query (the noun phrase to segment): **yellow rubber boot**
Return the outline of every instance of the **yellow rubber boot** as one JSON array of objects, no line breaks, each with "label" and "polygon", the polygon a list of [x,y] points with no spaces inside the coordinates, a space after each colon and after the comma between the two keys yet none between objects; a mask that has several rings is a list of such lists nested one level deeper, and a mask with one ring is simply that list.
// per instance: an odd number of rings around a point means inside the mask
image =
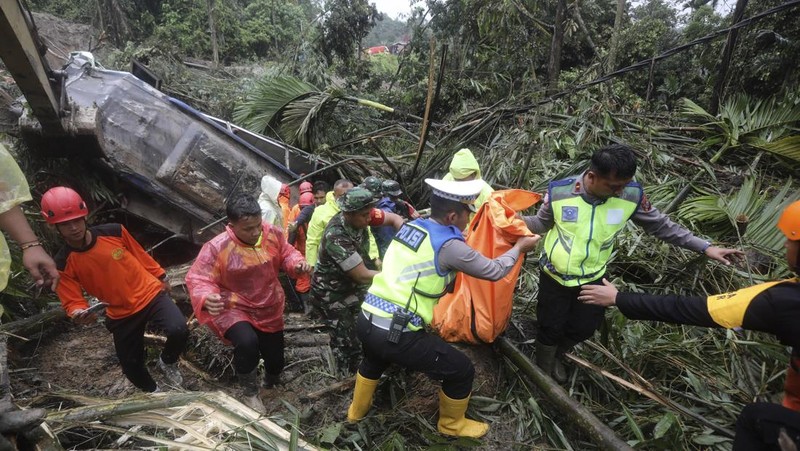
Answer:
[{"label": "yellow rubber boot", "polygon": [[363,377],[360,373],[356,373],[356,382],[353,396],[353,400],[348,410],[347,418],[349,423],[354,423],[362,419],[367,413],[371,405],[373,396],[379,381]]},{"label": "yellow rubber boot", "polygon": [[449,398],[440,388],[439,394],[440,406],[438,425],[438,429],[440,433],[453,436],[480,438],[488,432],[489,425],[485,423],[465,418],[465,413],[469,402],[470,396],[457,400]]}]

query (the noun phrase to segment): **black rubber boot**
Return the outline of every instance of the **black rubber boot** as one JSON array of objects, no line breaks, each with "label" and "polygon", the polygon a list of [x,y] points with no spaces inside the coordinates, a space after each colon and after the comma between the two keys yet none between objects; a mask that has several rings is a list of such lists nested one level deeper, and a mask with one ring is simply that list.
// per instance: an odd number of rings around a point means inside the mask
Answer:
[{"label": "black rubber boot", "polygon": [[572,351],[572,350],[577,343],[571,340],[567,340],[559,344],[556,351],[552,377],[558,382],[564,384],[568,378],[567,369],[565,365],[565,354]]},{"label": "black rubber boot", "polygon": [[552,376],[555,362],[555,355],[558,347],[554,345],[545,345],[537,341],[535,347],[535,351],[536,363],[543,372],[549,376]]},{"label": "black rubber boot", "polygon": [[276,386],[281,384],[280,373],[276,374],[265,373],[264,384],[263,383],[264,388],[270,389]]},{"label": "black rubber boot", "polygon": [[19,432],[25,431],[37,426],[43,422],[47,414],[47,410],[40,408],[32,408],[31,409],[3,412],[0,416],[0,433]]}]

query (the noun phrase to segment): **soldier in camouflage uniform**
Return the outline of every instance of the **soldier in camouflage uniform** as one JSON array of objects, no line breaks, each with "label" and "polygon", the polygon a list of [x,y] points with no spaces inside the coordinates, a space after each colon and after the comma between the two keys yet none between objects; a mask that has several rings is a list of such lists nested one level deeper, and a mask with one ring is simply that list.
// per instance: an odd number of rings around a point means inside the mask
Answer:
[{"label": "soldier in camouflage uniform", "polygon": [[355,319],[367,289],[377,271],[374,260],[369,258],[369,235],[366,227],[378,220],[373,217],[377,214],[381,216],[380,223],[384,222],[383,212],[373,209],[375,202],[374,195],[365,188],[357,187],[350,190],[337,201],[341,209],[331,220],[326,228],[321,241],[318,258],[311,284],[311,300],[313,307],[313,316],[321,317],[330,322],[333,329],[332,342],[340,367],[350,369],[356,363],[361,350],[355,335]]},{"label": "soldier in camouflage uniform", "polygon": [[381,188],[383,180],[375,176],[369,176],[365,178],[360,186],[370,191],[375,197],[376,201],[381,198]]}]

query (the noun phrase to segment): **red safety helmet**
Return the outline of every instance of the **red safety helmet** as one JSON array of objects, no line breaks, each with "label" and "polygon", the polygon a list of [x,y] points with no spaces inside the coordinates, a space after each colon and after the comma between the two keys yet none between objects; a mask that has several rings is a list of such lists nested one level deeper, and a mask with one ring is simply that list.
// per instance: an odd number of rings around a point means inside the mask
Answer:
[{"label": "red safety helmet", "polygon": [[311,193],[313,189],[313,185],[309,182],[307,181],[303,181],[299,186],[299,191],[301,194],[306,193]]},{"label": "red safety helmet", "polygon": [[800,240],[800,199],[788,205],[784,210],[779,219],[777,226],[783,233],[787,239],[794,241]]},{"label": "red safety helmet", "polygon": [[43,196],[41,202],[41,213],[48,224],[56,224],[87,216],[89,212],[85,203],[79,194],[71,188],[60,186],[49,189]]},{"label": "red safety helmet", "polygon": [[282,184],[279,193],[279,197],[283,196],[284,197],[290,197],[290,187],[286,184]]},{"label": "red safety helmet", "polygon": [[314,197],[312,192],[305,192],[300,195],[299,201],[299,205],[302,207],[308,206],[314,204]]}]

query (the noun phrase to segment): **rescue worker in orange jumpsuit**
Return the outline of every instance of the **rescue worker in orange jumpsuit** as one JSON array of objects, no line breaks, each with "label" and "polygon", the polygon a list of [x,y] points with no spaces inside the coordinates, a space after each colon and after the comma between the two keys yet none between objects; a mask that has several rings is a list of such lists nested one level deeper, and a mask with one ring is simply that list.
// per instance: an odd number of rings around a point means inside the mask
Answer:
[{"label": "rescue worker in orange jumpsuit", "polygon": [[[310,208],[313,213],[314,206],[314,197],[309,184],[308,191],[301,193],[298,205],[293,208],[289,223],[288,242],[293,246],[305,257],[306,234],[307,222],[299,225],[296,221],[302,210]],[[307,311],[308,298],[310,289],[310,278],[309,274],[303,273],[295,280],[295,290],[300,302],[300,306],[294,306],[294,309],[301,311]],[[301,191],[304,189],[301,183]]]},{"label": "rescue worker in orange jumpsuit", "polygon": [[[781,343],[792,348],[782,404],[760,403],[749,404],[742,411],[736,425],[736,435],[733,446],[734,451],[745,450],[778,449],[778,439],[782,429],[797,445],[800,441],[800,279],[795,278],[765,283],[749,287],[733,292],[703,297],[668,295],[652,295],[640,293],[621,293],[604,278],[603,285],[583,285],[578,299],[585,304],[604,306],[616,305],[620,312],[630,319],[651,320],[708,327],[740,328],[765,332],[775,335]],[[790,270],[800,275],[800,201],[795,201],[784,210],[777,225],[786,238],[786,257]]]},{"label": "rescue worker in orange jumpsuit", "polygon": [[289,222],[289,219],[291,212],[290,200],[291,192],[290,186],[286,184],[282,184],[279,192],[278,199],[278,203],[281,209],[282,219],[282,229],[286,235]]}]

